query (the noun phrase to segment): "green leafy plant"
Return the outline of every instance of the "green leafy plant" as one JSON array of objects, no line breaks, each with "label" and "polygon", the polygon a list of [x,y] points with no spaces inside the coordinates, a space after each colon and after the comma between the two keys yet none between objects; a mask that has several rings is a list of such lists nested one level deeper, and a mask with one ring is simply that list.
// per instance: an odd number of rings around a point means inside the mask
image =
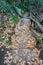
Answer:
[{"label": "green leafy plant", "polygon": [[9,39],[5,41],[7,45],[8,44],[11,44],[11,39],[10,41]]},{"label": "green leafy plant", "polygon": [[4,28],[5,26],[5,24],[3,22],[0,26],[0,27]]},{"label": "green leafy plant", "polygon": [[18,18],[17,18],[12,15],[11,14],[11,18],[13,22],[13,24],[16,24],[18,22]]}]

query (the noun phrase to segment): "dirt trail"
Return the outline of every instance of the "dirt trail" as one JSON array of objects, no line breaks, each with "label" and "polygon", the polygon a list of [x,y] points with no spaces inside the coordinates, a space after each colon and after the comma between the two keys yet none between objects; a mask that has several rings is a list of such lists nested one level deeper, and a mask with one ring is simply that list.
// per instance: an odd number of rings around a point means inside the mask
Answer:
[{"label": "dirt trail", "polygon": [[[4,63],[9,64],[7,65],[12,65],[12,63],[15,63],[13,65],[27,65],[24,63],[28,63],[28,65],[43,65],[42,63],[42,59],[40,62],[39,57],[39,50],[34,46],[36,46],[36,42],[34,38],[31,33],[29,26],[30,26],[30,20],[25,18],[23,18],[23,19],[19,21],[13,31],[14,32],[16,33],[12,35],[11,38],[12,44],[7,46],[8,49],[8,47],[12,49],[9,51],[9,49],[5,55],[4,59]],[[6,27],[8,28],[3,32],[6,33],[6,37],[8,35],[7,32],[13,32],[9,29],[11,28]],[[12,23],[11,26],[13,25]],[[11,20],[10,22],[12,22]],[[26,16],[27,18],[27,15]],[[9,22],[9,24],[10,24],[10,23]],[[4,44],[3,43],[3,45],[4,45]]]},{"label": "dirt trail", "polygon": [[[21,62],[24,62],[22,65],[24,65],[25,62],[27,62],[28,63],[28,65],[39,65],[40,64],[41,65],[41,63],[38,56],[39,54],[38,54],[39,52],[37,48],[35,48],[36,42],[33,36],[31,35],[31,32],[29,28],[29,25],[30,25],[30,20],[29,19],[25,19],[25,18],[22,19],[22,21],[19,22],[18,24],[16,25],[16,28],[15,28],[15,35],[12,36],[12,43],[13,45],[12,45],[12,48],[14,47],[14,48],[16,48],[10,51],[10,53],[12,53],[12,56],[14,58],[14,62],[18,63],[17,62],[20,62],[21,63]],[[17,49],[15,50],[15,49]],[[19,65],[19,64],[18,65]]]}]

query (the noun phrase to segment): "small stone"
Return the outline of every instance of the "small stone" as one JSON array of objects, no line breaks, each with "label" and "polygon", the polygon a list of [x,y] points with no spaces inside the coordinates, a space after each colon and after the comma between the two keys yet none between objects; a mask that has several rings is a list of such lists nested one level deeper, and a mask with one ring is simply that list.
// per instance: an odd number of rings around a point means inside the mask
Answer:
[{"label": "small stone", "polygon": [[9,51],[7,51],[7,54],[9,54]]},{"label": "small stone", "polygon": [[32,62],[34,62],[34,58],[32,58]]},{"label": "small stone", "polygon": [[4,51],[4,49],[1,49],[1,51]]}]

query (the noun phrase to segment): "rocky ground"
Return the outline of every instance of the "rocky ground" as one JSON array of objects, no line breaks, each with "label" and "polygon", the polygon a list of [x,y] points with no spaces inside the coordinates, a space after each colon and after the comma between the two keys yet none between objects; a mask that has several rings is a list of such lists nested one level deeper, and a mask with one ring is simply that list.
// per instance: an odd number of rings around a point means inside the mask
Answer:
[{"label": "rocky ground", "polygon": [[[0,30],[0,34],[1,33],[4,33],[4,41],[0,41],[0,48],[3,53],[5,50],[3,47],[3,45],[6,49],[10,49],[8,50],[6,50],[6,52],[4,56],[4,62],[3,60],[4,64],[11,65],[43,65],[43,60],[42,62],[43,59],[42,59],[39,58],[40,53],[41,49],[36,48],[36,41],[34,37],[32,35],[29,27],[30,25],[30,20],[25,18],[24,18],[18,22],[16,26],[15,28],[15,26],[12,22],[10,18],[10,22],[7,22],[6,27],[6,29],[4,30],[2,30],[2,32]],[[11,42],[13,42],[9,45],[5,44],[5,40],[7,40],[8,39],[11,34]],[[42,58],[43,58],[43,54],[42,53]],[[9,23],[10,23],[10,24],[9,25]],[[10,27],[9,28],[9,26],[10,26]],[[42,52],[43,52],[43,51],[42,50]],[[0,65],[1,65],[1,64],[0,63]]]}]

